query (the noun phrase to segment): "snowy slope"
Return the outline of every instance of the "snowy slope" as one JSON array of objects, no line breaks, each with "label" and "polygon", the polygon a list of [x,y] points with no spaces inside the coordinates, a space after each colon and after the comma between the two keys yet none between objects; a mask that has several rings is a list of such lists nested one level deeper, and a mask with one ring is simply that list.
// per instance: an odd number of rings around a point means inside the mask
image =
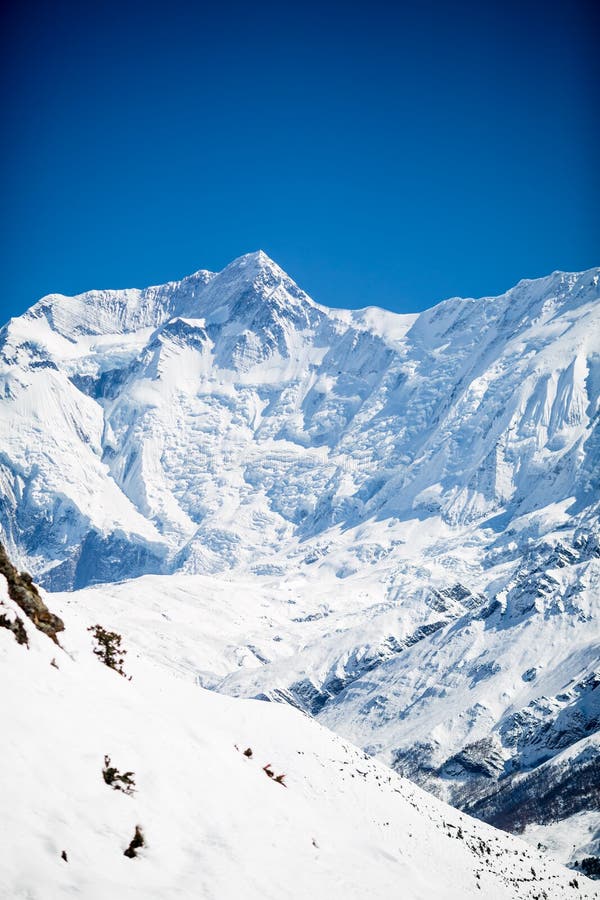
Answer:
[{"label": "snowy slope", "polygon": [[[243,256],[218,274],[201,271],[179,282],[137,291],[106,291],[45,298],[0,331],[0,531],[13,556],[52,590],[87,589],[72,595],[83,610],[107,608],[142,650],[191,680],[232,695],[283,700],[309,713],[445,798],[495,822],[537,777],[563,784],[560,756],[599,731],[596,679],[599,668],[599,507],[600,269],[524,281],[498,298],[448,300],[418,316],[398,316],[382,310],[332,311],[313,302],[266,254]],[[595,815],[584,781],[560,816]],[[110,583],[137,576],[146,605],[142,611],[129,586]],[[149,614],[159,646],[138,625]],[[537,818],[510,827],[553,827]]]},{"label": "snowy slope", "polygon": [[[164,668],[130,651],[125,661],[129,681],[96,659],[86,626],[95,622],[59,605],[66,627],[58,647],[25,620],[29,646],[17,643],[9,630],[0,627],[4,739],[0,746],[0,768],[11,777],[3,781],[0,887],[1,896],[31,900],[83,896],[88,900],[171,897],[260,900],[327,896],[333,898],[463,898],[467,897],[522,898],[594,897],[594,883],[563,868],[522,842],[447,807],[288,706],[228,699],[166,674]],[[102,776],[105,754],[118,769],[132,772],[136,790],[132,796],[113,790]],[[124,855],[138,825],[146,843],[134,859]],[[20,614],[6,593],[4,577],[0,577],[0,602],[5,615]],[[268,763],[285,775],[284,785],[275,783],[262,769]],[[248,745],[253,757],[243,756]]]},{"label": "snowy slope", "polygon": [[[515,614],[511,603],[486,602],[447,626],[409,642],[403,637],[406,612],[401,603],[373,603],[375,586],[353,579],[285,580],[265,577],[239,579],[199,576],[155,576],[55,596],[56,601],[90,618],[101,612],[114,627],[125,632],[136,651],[186,680],[235,695],[285,701],[317,716],[321,721],[438,795],[500,826],[525,833],[536,845],[542,839],[530,826],[543,823],[549,827],[565,820],[565,838],[558,849],[566,862],[597,854],[600,837],[599,788],[600,754],[597,750],[599,680],[600,632],[598,621],[598,558],[545,573],[558,578],[554,596],[525,613]],[[585,832],[568,830],[571,817],[588,813]],[[570,583],[587,586],[565,603]],[[558,595],[562,608],[554,607]]]}]

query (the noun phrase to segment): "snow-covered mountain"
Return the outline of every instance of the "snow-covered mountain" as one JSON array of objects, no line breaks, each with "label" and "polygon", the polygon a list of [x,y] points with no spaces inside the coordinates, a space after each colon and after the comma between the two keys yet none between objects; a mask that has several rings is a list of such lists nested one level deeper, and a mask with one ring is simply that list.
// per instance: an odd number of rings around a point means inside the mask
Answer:
[{"label": "snow-covered mountain", "polygon": [[[385,314],[331,313],[315,304],[261,252],[239,259],[218,275],[201,272],[181,282],[143,291],[94,292],[75,298],[47,297],[2,331],[2,410],[4,525],[10,548],[23,556],[49,587],[75,587],[145,572],[220,571],[236,566],[267,567],[283,542],[294,545],[307,532],[322,531],[334,508],[316,509],[350,463],[373,470],[375,461],[361,460],[343,446],[362,406],[385,379],[395,352],[376,331]],[[394,323],[393,334],[408,329],[410,317],[402,327]]]},{"label": "snow-covered mountain", "polygon": [[[388,540],[373,547],[352,541],[350,559],[337,562],[338,576],[386,555],[405,557],[409,523],[433,537],[462,536],[476,525],[487,534],[505,534],[514,520],[530,514],[534,536],[566,520],[597,495],[596,443],[592,437],[600,375],[598,356],[598,271],[521,283],[501,298],[447,301],[419,316],[398,316],[375,309],[353,312],[328,310],[315,304],[263,252],[240,258],[216,276],[202,271],[180,282],[141,291],[90,292],[71,299],[53,294],[1,330],[3,529],[10,546],[48,586],[68,588],[150,572],[272,571],[281,559],[302,568],[315,556],[329,558],[331,535],[377,521],[388,522]],[[509,552],[489,538],[482,542],[496,557]]]},{"label": "snow-covered mountain", "polygon": [[568,870],[516,839],[443,804],[297,711],[283,705],[237,700],[206,691],[173,676],[168,660],[151,662],[121,645],[125,677],[101,661],[89,632],[90,621],[77,610],[59,607],[61,647],[34,627],[35,617],[23,616],[23,593],[14,601],[15,582],[0,575],[0,660],[3,688],[3,739],[0,743],[0,768],[4,774],[2,792],[0,894],[12,900],[56,900],[76,896],[92,900],[149,900],[170,897],[216,900],[302,900],[308,896],[347,900],[373,900],[487,897],[528,900],[595,896],[594,882]]},{"label": "snow-covered mountain", "polygon": [[[598,430],[600,373],[600,269],[519,283],[500,298],[450,299],[417,316],[400,316],[380,310],[332,311],[313,302],[262,252],[237,259],[221,273],[199,272],[180,282],[138,291],[109,291],[45,298],[0,331],[0,524],[9,552],[52,590],[86,589],[60,598],[89,612],[103,608],[139,649],[199,683],[233,695],[283,700],[296,705],[448,800],[551,846],[566,860],[599,854],[599,730],[600,439]],[[145,602],[159,638],[158,647],[135,623]],[[105,584],[144,575],[134,586]],[[565,828],[578,836],[565,847]]]}]

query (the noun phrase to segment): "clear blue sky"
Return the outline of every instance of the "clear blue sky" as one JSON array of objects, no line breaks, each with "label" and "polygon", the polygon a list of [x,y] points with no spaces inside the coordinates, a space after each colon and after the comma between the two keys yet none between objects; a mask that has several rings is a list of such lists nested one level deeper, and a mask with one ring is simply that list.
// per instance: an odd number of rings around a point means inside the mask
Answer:
[{"label": "clear blue sky", "polygon": [[498,293],[523,277],[534,277],[556,269],[580,269],[599,263],[598,202],[598,26],[588,2],[379,3],[216,4],[169,2],[35,2],[20,0],[5,20],[2,58],[4,99],[1,321],[22,311],[46,292],[73,293],[94,287],[142,286],[181,277],[199,268],[219,269],[241,253],[263,248],[321,303],[353,307],[377,304],[401,311],[421,309],[449,295]]}]

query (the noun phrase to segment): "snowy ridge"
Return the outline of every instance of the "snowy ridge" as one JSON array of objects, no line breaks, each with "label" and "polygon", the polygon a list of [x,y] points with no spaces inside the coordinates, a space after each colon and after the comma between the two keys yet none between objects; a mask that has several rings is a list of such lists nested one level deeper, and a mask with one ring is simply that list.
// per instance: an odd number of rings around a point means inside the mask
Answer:
[{"label": "snowy ridge", "polygon": [[[418,316],[398,316],[382,310],[332,311],[313,302],[264,252],[241,257],[218,274],[202,272],[161,287],[46,298],[0,330],[0,527],[12,555],[52,590],[86,589],[71,596],[89,612],[108,606],[142,651],[156,654],[127,612],[137,589],[109,583],[140,576],[170,667],[184,677],[228,694],[284,701],[314,716],[446,799],[498,821],[537,777],[562,783],[561,756],[598,732],[597,686],[599,650],[600,480],[600,314],[598,269],[521,282],[501,297],[448,300]],[[600,819],[584,788],[565,807],[569,817],[590,814],[600,835]],[[541,820],[513,823],[528,835]]]}]

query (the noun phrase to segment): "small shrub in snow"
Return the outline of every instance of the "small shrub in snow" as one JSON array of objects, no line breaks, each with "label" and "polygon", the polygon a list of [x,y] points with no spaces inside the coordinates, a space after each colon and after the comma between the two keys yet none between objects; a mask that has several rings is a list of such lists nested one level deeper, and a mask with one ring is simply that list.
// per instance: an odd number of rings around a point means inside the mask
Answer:
[{"label": "small shrub in snow", "polygon": [[125,852],[124,850],[124,855],[129,858],[135,858],[137,855],[137,850],[141,848],[145,845],[145,841],[142,830],[139,825],[136,825],[134,836]]},{"label": "small shrub in snow", "polygon": [[271,763],[267,763],[263,768],[263,770],[267,775],[270,778],[275,782],[284,786],[286,786],[284,782],[285,774],[283,773],[276,776],[274,771],[271,767]]},{"label": "small shrub in snow", "polygon": [[119,673],[120,675],[125,676],[125,672],[123,668],[124,657],[127,651],[121,648],[121,643],[122,637],[118,633],[108,631],[98,624],[87,629],[93,633],[96,643],[93,652],[105,665]]},{"label": "small shrub in snow", "polygon": [[105,783],[114,789],[122,792],[130,796],[134,793],[135,787],[134,772],[130,771],[121,774],[116,767],[111,766],[111,760],[109,756],[105,754],[104,761],[103,776]]}]

